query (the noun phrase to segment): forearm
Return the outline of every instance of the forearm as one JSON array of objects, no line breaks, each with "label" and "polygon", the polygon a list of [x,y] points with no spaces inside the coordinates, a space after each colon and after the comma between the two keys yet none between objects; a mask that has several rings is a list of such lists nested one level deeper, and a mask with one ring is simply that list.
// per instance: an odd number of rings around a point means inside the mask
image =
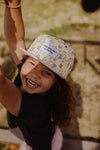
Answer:
[{"label": "forearm", "polygon": [[20,108],[21,102],[21,93],[19,89],[9,80],[5,77],[2,69],[0,65],[0,103],[11,113],[16,116],[18,116]]},{"label": "forearm", "polygon": [[[24,27],[23,20],[22,18],[21,7],[20,7],[16,9],[10,8],[5,8],[4,24],[5,37],[9,48],[13,57],[14,60],[16,64],[19,64],[21,61],[23,57],[22,53],[19,50],[20,46],[21,47],[25,49],[24,34],[25,36]],[[13,6],[14,7],[19,5],[20,0],[13,0],[11,1],[13,2],[8,2],[12,0],[8,0],[7,0],[9,6]]]}]

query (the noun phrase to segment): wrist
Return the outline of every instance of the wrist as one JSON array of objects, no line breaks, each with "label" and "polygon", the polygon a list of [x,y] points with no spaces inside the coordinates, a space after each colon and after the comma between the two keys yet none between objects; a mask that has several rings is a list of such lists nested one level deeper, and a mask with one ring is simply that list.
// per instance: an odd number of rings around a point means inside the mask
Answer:
[{"label": "wrist", "polygon": [[21,0],[12,0],[12,2],[9,1],[11,0],[5,0],[6,7],[9,8],[16,8],[14,9],[21,7]]}]

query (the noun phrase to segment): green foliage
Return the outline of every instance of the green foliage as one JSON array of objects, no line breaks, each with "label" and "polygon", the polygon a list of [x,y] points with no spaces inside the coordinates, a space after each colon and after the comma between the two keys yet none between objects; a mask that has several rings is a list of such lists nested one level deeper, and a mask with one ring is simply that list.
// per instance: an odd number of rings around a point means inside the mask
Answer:
[{"label": "green foliage", "polygon": [[0,122],[0,127],[7,128],[8,128],[7,116],[6,113],[3,117],[3,118]]},{"label": "green foliage", "polygon": [[86,28],[90,26],[90,24],[88,23],[73,23],[75,24],[71,24],[70,26],[75,29],[79,28],[77,27],[82,27]]},{"label": "green foliage", "polygon": [[0,46],[0,57],[2,58],[6,56],[9,56],[10,53],[6,46],[7,45],[2,45],[4,46]]},{"label": "green foliage", "polygon": [[69,31],[74,30],[80,30],[80,27],[86,28],[90,26],[90,24],[86,23],[75,23],[67,25],[62,25],[62,26],[51,29],[47,31],[43,31],[43,33],[44,33],[54,36],[66,34],[68,34]]},{"label": "green foliage", "polygon": [[76,3],[80,1],[81,0],[54,0],[54,2],[58,2],[59,3],[63,1],[67,2],[65,1],[69,2],[67,1],[71,2],[75,2]]},{"label": "green foliage", "polygon": [[68,29],[67,26],[63,25],[61,27],[57,27],[49,30],[50,31],[43,31],[44,33],[49,34],[53,36],[57,36],[58,34],[62,34],[67,33]]},{"label": "green foliage", "polygon": [[6,143],[2,143],[4,142],[0,143],[0,150],[4,150],[4,149],[6,145]]},{"label": "green foliage", "polygon": [[99,135],[100,134],[100,130],[98,130]]},{"label": "green foliage", "polygon": [[96,29],[100,28],[100,25],[95,24],[94,27],[94,29]]},{"label": "green foliage", "polygon": [[12,79],[15,74],[16,70],[16,66],[14,62],[11,58],[9,58],[3,63],[2,67],[5,75],[8,79],[12,80]]},{"label": "green foliage", "polygon": [[75,2],[79,2],[79,0],[71,0],[71,1],[77,3]]}]

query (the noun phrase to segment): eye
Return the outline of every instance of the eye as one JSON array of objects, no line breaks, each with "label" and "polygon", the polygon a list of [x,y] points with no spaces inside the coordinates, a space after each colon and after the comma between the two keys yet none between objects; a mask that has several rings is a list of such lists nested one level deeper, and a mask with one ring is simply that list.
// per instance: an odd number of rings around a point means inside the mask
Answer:
[{"label": "eye", "polygon": [[45,75],[49,76],[53,78],[55,78],[55,75],[50,71],[44,71]]},{"label": "eye", "polygon": [[46,74],[50,76],[52,76],[52,75],[49,71],[45,71]]},{"label": "eye", "polygon": [[29,63],[33,65],[34,67],[35,65],[35,63],[31,61]]}]

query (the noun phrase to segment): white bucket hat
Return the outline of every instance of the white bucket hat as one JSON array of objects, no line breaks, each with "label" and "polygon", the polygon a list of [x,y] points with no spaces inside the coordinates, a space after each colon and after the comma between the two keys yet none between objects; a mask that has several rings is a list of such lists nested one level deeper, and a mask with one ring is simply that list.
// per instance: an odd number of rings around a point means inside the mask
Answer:
[{"label": "white bucket hat", "polygon": [[37,40],[35,40],[27,51],[24,49],[20,48],[20,50],[23,54],[31,57],[35,59],[43,64],[62,78],[66,79],[67,76],[70,72],[73,66],[74,62],[74,53],[72,48],[67,45],[64,41],[54,37],[47,35],[40,35],[40,36],[35,39]]}]

